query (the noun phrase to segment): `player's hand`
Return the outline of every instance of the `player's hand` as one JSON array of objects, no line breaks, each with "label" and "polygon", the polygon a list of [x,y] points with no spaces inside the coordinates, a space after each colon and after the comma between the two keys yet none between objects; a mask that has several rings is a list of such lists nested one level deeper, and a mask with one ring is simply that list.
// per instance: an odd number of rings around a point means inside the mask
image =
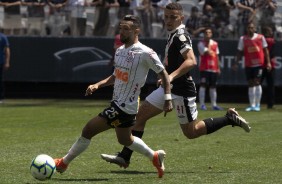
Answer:
[{"label": "player's hand", "polygon": [[157,87],[161,86],[162,84],[162,80],[160,79],[158,79],[157,83]]},{"label": "player's hand", "polygon": [[239,70],[238,69],[238,63],[234,63],[232,66],[232,70],[235,71]]},{"label": "player's hand", "polygon": [[272,67],[270,63],[268,63],[266,67],[267,69],[267,71],[271,71]]},{"label": "player's hand", "polygon": [[167,113],[172,111],[173,109],[172,100],[165,100],[164,106],[163,108],[164,114],[164,116],[165,118]]},{"label": "player's hand", "polygon": [[[162,84],[162,80],[160,78],[157,82],[157,87],[162,86],[163,88]],[[169,82],[171,83],[172,82],[172,78],[169,74]]]},{"label": "player's hand", "polygon": [[86,88],[85,96],[93,95],[91,94],[98,89],[98,85],[94,84],[93,85],[89,85],[87,89]]},{"label": "player's hand", "polygon": [[9,63],[5,63],[4,66],[4,70],[8,70],[10,68],[10,64]]}]

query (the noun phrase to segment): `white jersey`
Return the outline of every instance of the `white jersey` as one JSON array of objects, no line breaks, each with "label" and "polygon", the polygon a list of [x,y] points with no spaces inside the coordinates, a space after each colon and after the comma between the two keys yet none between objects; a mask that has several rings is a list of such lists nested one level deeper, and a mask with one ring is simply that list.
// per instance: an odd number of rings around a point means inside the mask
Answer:
[{"label": "white jersey", "polygon": [[115,54],[115,61],[114,65],[115,69],[113,75],[116,77],[114,85],[113,99],[120,109],[129,114],[136,114],[138,109],[138,97],[140,94],[141,89],[144,85],[146,81],[149,70],[150,68],[157,73],[160,73],[164,68],[164,67],[160,60],[155,51],[139,42],[138,42],[127,48],[124,47],[124,45],[118,48]]}]

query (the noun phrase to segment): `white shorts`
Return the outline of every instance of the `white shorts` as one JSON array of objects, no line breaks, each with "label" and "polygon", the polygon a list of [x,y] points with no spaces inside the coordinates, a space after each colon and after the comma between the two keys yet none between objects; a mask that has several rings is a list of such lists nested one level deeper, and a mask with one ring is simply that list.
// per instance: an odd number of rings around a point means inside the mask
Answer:
[{"label": "white shorts", "polygon": [[[189,123],[197,119],[198,114],[196,102],[196,96],[194,97],[185,97],[172,94],[172,98],[173,106],[175,110],[180,124],[184,124]],[[164,89],[161,87],[157,88],[159,89],[154,90],[151,94],[146,97],[146,101],[150,102],[149,103],[162,110],[163,109],[164,101]]]}]

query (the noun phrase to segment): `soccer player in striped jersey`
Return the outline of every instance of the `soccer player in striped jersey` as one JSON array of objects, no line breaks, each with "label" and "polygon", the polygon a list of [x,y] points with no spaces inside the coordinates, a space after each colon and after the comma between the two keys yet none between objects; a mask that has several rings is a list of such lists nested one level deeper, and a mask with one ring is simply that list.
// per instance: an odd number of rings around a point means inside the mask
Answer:
[{"label": "soccer player in striped jersey", "polygon": [[57,172],[63,173],[67,168],[70,162],[86,150],[90,143],[91,139],[98,134],[112,128],[115,128],[117,138],[119,143],[149,158],[158,171],[158,176],[162,177],[164,173],[164,160],[165,152],[162,150],[154,151],[150,148],[139,138],[131,135],[131,127],[134,125],[138,108],[138,98],[142,87],[145,83],[150,68],[157,73],[163,82],[163,95],[166,100],[162,109],[166,113],[172,111],[171,92],[168,74],[157,55],[153,50],[139,42],[138,36],[140,32],[140,20],[138,17],[131,15],[126,15],[121,21],[119,26],[120,34],[120,40],[125,44],[118,48],[115,54],[114,68],[114,73],[105,79],[97,83],[87,86],[86,95],[90,95],[100,88],[111,85],[114,85],[113,97],[110,106],[107,108],[97,116],[90,120],[85,126],[82,131],[81,137],[75,142],[68,152],[63,158],[55,159]]},{"label": "soccer player in striped jersey", "polygon": [[[251,128],[246,120],[242,118],[234,108],[229,108],[224,116],[216,118],[209,118],[202,120],[197,119],[198,114],[196,102],[196,91],[195,84],[190,73],[190,72],[197,64],[192,47],[192,41],[182,22],[184,18],[182,6],[177,3],[169,3],[164,10],[164,18],[166,27],[169,34],[165,51],[165,65],[168,72],[171,85],[171,94],[174,107],[177,114],[179,123],[183,133],[188,139],[192,139],[215,132],[223,127],[230,125],[233,126],[239,126],[247,132],[250,132],[250,128]],[[141,138],[144,132],[144,128],[147,120],[163,112],[162,107],[166,101],[162,87],[160,87],[152,92],[141,105],[138,112],[136,123],[133,128],[132,134]],[[124,147],[122,151],[117,155],[102,154],[101,157],[108,162],[113,163],[125,168],[129,166],[132,150],[128,147]]]}]

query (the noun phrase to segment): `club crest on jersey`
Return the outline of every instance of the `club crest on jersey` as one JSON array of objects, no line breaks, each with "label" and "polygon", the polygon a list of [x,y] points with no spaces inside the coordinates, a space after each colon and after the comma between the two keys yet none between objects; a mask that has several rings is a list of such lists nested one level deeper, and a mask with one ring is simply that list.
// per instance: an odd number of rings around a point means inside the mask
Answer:
[{"label": "club crest on jersey", "polygon": [[133,62],[134,58],[134,52],[133,51],[129,51],[127,56],[126,61],[126,62],[130,63],[128,62]]}]

